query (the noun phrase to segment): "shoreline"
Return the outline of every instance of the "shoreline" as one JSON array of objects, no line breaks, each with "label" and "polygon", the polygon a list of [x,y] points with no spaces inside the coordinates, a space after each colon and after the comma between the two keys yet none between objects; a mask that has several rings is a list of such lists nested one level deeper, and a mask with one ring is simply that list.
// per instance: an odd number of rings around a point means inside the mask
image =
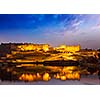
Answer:
[{"label": "shoreline", "polygon": [[35,82],[12,82],[8,81],[0,82],[0,85],[100,85],[100,80],[96,79],[95,80],[91,79],[83,78],[79,81],[77,80],[68,80],[64,81],[53,79],[49,80],[51,81],[46,82],[42,81],[44,82],[41,81]]},{"label": "shoreline", "polygon": [[1,81],[0,79],[0,85],[100,85],[100,80],[99,80],[97,75],[92,76],[94,75],[91,75],[82,77],[81,78],[80,80],[68,80],[64,81],[52,78],[52,79],[46,82],[47,81],[37,81],[31,82],[17,81]]}]

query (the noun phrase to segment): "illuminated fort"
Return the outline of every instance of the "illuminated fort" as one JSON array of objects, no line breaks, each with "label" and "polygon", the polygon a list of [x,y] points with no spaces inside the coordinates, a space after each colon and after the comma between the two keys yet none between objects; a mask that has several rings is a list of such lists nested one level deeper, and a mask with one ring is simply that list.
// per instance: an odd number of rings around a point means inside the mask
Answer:
[{"label": "illuminated fort", "polygon": [[41,54],[48,52],[46,51],[54,50],[64,53],[72,52],[73,53],[79,51],[80,51],[80,45],[70,46],[65,45],[61,45],[57,47],[52,47],[48,44],[40,44],[26,43],[1,43],[0,48],[0,55],[3,56],[7,55],[6,56],[8,55],[8,57],[10,53],[12,55],[19,54],[25,54],[23,55],[30,54],[34,54],[32,53],[39,54],[34,52],[38,52],[43,53]]},{"label": "illuminated fort", "polygon": [[55,48],[55,50],[62,52],[75,52],[80,51],[80,45],[74,45],[76,46],[69,45],[71,46],[64,45],[60,45],[60,46]]},{"label": "illuminated fort", "polygon": [[[40,44],[26,43],[1,43],[0,48],[0,56],[3,57],[8,57],[6,58],[10,57],[21,56],[26,56],[24,55],[28,56],[31,55],[31,56],[35,55],[35,56],[39,55],[37,56],[42,55],[43,55],[43,53],[47,52],[49,49],[49,45],[47,44]],[[39,52],[37,53],[35,52]],[[39,53],[40,52],[40,55]]]},{"label": "illuminated fort", "polygon": [[49,45],[47,44],[21,44],[23,45],[19,45],[15,48],[18,50],[25,51],[34,51],[32,50],[37,51],[43,50],[44,52],[48,51],[49,47]]},{"label": "illuminated fort", "polygon": [[[21,44],[23,45],[18,45],[16,49],[16,50],[20,51],[18,50],[25,51],[34,51],[32,50],[36,51],[40,51],[43,50],[45,52],[49,51],[50,46],[47,44]],[[70,46],[65,45],[61,45],[55,48],[52,48],[58,51],[64,52],[68,51],[66,52],[73,52],[80,51],[80,45]]]}]

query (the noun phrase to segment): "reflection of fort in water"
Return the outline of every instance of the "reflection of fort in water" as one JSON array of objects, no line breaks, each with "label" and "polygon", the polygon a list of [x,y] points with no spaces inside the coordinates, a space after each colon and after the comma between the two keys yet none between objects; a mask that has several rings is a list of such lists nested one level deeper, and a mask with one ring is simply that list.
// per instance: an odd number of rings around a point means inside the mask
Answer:
[{"label": "reflection of fort in water", "polygon": [[[83,63],[85,63],[87,67],[87,62],[84,62],[85,61],[83,60],[87,61],[87,58],[92,56],[92,58],[98,59],[97,51],[95,50],[87,51],[89,50],[81,50],[81,49],[80,45],[73,46],[61,45],[57,47],[52,47],[48,44],[41,44],[23,43],[2,43],[0,46],[0,64],[2,64],[3,64],[3,67],[0,66],[2,70],[4,73],[2,74],[6,75],[6,73],[12,73],[12,77],[14,74],[17,78],[19,77],[22,81],[24,77],[26,81],[29,76],[29,80],[33,80],[33,75],[35,78],[34,73],[34,71],[37,71],[37,73],[36,75],[39,75],[43,70],[44,80],[46,76],[47,77],[50,78],[51,73],[51,71],[53,76],[54,74],[54,77],[59,79],[60,77],[62,80],[66,80],[69,76],[69,79],[74,79],[76,76],[76,79],[80,79],[80,71],[74,71],[64,70],[69,68],[64,66],[70,66],[71,69],[71,66],[77,66],[78,69],[79,62],[83,61]],[[54,68],[58,67],[62,69],[60,69],[60,75],[57,71],[59,71]],[[85,70],[86,71],[81,73],[87,73],[88,75],[88,72],[89,71]],[[50,65],[51,65],[51,67],[47,67]],[[50,69],[49,71],[48,73],[48,69]],[[39,71],[41,72],[38,73],[38,71]],[[45,65],[45,69],[44,66],[42,66]],[[36,69],[40,68],[39,69],[39,70]],[[55,73],[56,71],[56,74],[53,73]],[[70,72],[72,73],[67,73]],[[43,64],[41,65],[39,64]],[[54,72],[52,72],[53,70]],[[27,75],[27,79],[26,77]],[[42,68],[44,69],[41,69]],[[63,72],[64,71],[66,72]],[[31,79],[30,78],[31,76]]]}]

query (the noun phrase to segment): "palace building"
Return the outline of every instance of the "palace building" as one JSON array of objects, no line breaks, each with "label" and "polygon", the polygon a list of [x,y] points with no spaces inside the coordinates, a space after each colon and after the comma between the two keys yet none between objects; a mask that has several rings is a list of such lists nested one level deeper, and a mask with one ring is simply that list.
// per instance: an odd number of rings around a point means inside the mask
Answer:
[{"label": "palace building", "polygon": [[60,45],[60,46],[55,48],[55,50],[62,52],[75,52],[80,51],[80,47],[81,49],[80,45],[74,45],[76,46],[70,45],[71,46],[65,45]]}]

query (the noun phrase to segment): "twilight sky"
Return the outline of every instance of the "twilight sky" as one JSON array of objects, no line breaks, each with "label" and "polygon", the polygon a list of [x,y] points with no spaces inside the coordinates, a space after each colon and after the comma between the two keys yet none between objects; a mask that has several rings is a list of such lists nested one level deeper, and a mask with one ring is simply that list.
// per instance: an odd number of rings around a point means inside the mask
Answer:
[{"label": "twilight sky", "polygon": [[4,14],[0,14],[0,43],[3,42],[22,42],[41,43],[48,43],[52,46],[57,46],[61,44],[71,45],[75,45],[80,44],[82,48],[100,48],[100,14],[23,14]]}]

